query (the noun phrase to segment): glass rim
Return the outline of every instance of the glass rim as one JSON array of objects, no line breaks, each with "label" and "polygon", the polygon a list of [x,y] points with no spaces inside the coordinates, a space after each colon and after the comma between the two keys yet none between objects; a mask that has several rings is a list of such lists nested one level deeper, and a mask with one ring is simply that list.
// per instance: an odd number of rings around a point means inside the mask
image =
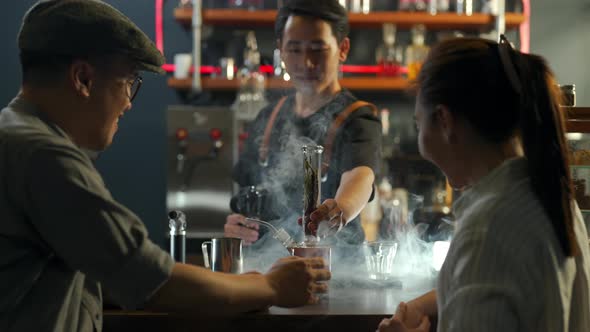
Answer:
[{"label": "glass rim", "polygon": [[324,150],[323,146],[319,145],[304,145],[302,146],[302,150],[304,153],[313,152],[320,153]]}]

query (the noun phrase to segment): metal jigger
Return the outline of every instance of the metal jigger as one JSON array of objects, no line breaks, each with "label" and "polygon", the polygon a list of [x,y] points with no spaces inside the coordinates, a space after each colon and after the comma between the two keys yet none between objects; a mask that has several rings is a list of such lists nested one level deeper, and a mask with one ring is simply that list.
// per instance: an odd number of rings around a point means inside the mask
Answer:
[{"label": "metal jigger", "polygon": [[170,254],[176,262],[185,263],[186,259],[186,220],[184,212],[174,210],[169,212],[168,217],[169,217],[170,237]]}]

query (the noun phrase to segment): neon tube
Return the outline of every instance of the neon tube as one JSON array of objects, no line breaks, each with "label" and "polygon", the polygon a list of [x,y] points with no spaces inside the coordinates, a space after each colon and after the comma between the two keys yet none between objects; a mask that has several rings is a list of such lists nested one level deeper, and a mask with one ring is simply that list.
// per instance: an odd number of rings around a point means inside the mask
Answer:
[{"label": "neon tube", "polygon": [[523,13],[525,16],[525,22],[521,24],[519,28],[520,32],[520,38],[521,52],[526,53],[530,53],[530,23],[531,7],[530,0],[522,0],[523,8]]}]

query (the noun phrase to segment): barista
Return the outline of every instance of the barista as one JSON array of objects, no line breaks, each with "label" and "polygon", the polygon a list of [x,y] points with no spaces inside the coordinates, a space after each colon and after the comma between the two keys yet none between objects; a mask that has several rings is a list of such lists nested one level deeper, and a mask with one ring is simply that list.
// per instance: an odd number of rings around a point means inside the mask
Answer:
[{"label": "barista", "polygon": [[[286,220],[288,225],[297,227],[295,220],[302,214],[303,172],[301,146],[308,144],[319,144],[324,146],[324,180],[322,184],[322,204],[310,217],[315,224],[329,219],[333,229],[339,230],[337,240],[349,244],[358,244],[365,240],[359,220],[359,213],[372,198],[375,175],[380,159],[381,141],[381,125],[373,105],[358,100],[348,91],[342,88],[338,80],[339,67],[346,59],[350,48],[348,16],[346,10],[335,0],[320,1],[308,0],[289,0],[278,12],[275,27],[278,45],[282,57],[295,88],[295,93],[282,98],[275,104],[262,109],[250,128],[245,147],[234,169],[233,178],[241,186],[263,186],[267,191],[262,210],[261,217],[268,220],[279,219]],[[244,215],[236,213],[228,216],[225,226],[225,235],[242,238],[249,245],[261,237],[259,225],[246,222]]]}]

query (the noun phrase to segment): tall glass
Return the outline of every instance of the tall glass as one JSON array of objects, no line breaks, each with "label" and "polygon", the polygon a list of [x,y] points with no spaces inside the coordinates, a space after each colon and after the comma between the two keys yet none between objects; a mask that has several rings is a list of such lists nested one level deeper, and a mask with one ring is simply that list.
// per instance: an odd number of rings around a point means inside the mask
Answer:
[{"label": "tall glass", "polygon": [[314,245],[318,243],[319,239],[317,235],[317,225],[310,222],[310,214],[318,208],[321,203],[321,172],[323,147],[318,145],[316,146],[302,146],[303,157],[304,177],[303,200],[303,220],[302,225],[304,229],[304,244],[309,245]]}]

